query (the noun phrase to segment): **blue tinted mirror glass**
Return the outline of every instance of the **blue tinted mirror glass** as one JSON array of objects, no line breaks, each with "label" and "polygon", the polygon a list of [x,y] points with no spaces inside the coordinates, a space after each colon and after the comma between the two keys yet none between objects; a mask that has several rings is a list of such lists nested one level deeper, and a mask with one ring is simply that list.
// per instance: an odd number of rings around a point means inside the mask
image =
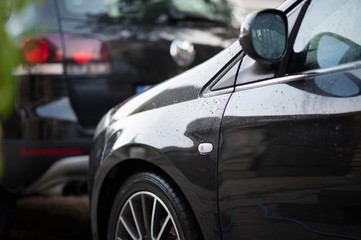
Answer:
[{"label": "blue tinted mirror glass", "polygon": [[281,58],[284,54],[286,49],[287,35],[286,23],[282,17],[278,15],[273,13],[266,12],[258,15],[255,19],[252,26],[252,39],[254,48],[258,55],[268,60],[276,60]]}]

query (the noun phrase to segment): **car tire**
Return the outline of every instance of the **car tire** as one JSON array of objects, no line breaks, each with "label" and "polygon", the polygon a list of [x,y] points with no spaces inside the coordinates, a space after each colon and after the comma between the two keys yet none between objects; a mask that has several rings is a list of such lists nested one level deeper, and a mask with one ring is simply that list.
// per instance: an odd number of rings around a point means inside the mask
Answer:
[{"label": "car tire", "polygon": [[0,239],[4,240],[8,238],[13,227],[15,219],[16,205],[16,197],[1,187],[0,188]]},{"label": "car tire", "polygon": [[126,180],[117,193],[113,203],[109,220],[107,240],[126,239],[201,239],[200,231],[193,213],[188,203],[180,192],[176,189],[164,178],[157,174],[146,172],[142,172],[133,175]]}]

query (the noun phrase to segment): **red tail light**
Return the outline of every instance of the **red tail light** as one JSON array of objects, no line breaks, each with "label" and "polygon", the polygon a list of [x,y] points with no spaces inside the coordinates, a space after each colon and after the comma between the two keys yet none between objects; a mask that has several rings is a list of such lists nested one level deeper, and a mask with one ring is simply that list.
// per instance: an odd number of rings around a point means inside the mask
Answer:
[{"label": "red tail light", "polygon": [[26,60],[30,63],[36,64],[38,63],[42,63],[46,62],[46,61],[49,56],[49,45],[46,39],[41,39],[37,40],[29,40],[25,42],[23,49]]},{"label": "red tail light", "polygon": [[92,57],[90,53],[85,50],[80,50],[76,52],[74,52],[73,57],[74,61],[79,64],[84,64],[90,62],[92,59]]},{"label": "red tail light", "polygon": [[24,56],[24,64],[20,66],[16,69],[15,74],[21,75],[28,74],[50,74],[61,75],[65,73],[69,75],[91,75],[106,74],[111,71],[111,59],[105,43],[97,39],[87,38],[69,34],[50,33],[40,36],[34,36],[33,38],[25,40],[22,48]]}]

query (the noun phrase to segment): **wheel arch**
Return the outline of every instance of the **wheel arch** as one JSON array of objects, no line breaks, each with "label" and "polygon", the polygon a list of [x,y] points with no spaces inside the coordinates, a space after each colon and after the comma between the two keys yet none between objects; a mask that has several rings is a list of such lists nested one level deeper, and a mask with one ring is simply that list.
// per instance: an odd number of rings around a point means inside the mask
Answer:
[{"label": "wheel arch", "polygon": [[[163,169],[159,166],[153,163],[143,159],[133,159],[124,160],[119,162],[110,169],[105,177],[98,195],[99,196],[97,204],[97,228],[99,239],[106,239],[107,229],[108,222],[113,201],[117,192],[125,180],[130,177],[130,176],[139,172],[151,172],[160,175],[172,184],[173,187],[178,189],[187,201],[194,215],[195,213],[193,207],[185,193],[179,186],[174,178]],[[198,220],[197,222],[198,226],[200,227]]]}]

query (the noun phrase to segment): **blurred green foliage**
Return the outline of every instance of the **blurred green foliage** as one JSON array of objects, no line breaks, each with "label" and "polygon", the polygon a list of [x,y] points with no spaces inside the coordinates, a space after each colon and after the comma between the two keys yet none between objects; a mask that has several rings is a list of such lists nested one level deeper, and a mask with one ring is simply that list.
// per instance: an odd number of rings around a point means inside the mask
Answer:
[{"label": "blurred green foliage", "polygon": [[[12,109],[14,98],[14,83],[12,75],[12,70],[17,64],[20,58],[19,51],[14,44],[7,31],[6,26],[6,21],[10,16],[12,12],[18,11],[22,11],[26,5],[29,0],[0,0],[0,120],[2,121],[8,116]],[[4,170],[3,167],[2,154],[0,154],[0,178]],[[0,144],[2,141],[3,133],[1,125],[0,128]]]}]

